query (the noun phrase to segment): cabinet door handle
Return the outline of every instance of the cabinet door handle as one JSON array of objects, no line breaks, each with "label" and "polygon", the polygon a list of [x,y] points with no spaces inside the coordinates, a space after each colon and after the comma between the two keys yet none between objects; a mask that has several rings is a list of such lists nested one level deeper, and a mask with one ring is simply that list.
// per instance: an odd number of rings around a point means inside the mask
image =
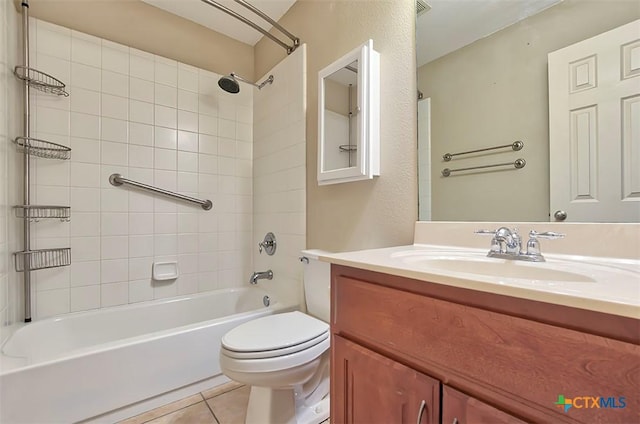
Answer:
[{"label": "cabinet door handle", "polygon": [[426,408],[426,401],[424,400],[422,400],[419,410],[418,416],[417,419],[417,424],[420,424],[422,420],[422,417]]},{"label": "cabinet door handle", "polygon": [[457,417],[454,417],[452,424],[459,424]]}]

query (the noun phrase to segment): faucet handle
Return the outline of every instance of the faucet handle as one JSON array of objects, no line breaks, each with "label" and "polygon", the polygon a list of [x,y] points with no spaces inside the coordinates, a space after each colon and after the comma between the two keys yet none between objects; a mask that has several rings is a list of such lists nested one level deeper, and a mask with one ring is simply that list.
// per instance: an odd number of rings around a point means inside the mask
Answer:
[{"label": "faucet handle", "polygon": [[565,234],[554,232],[538,232],[532,229],[529,233],[529,237],[535,239],[535,238],[552,239],[564,238]]},{"label": "faucet handle", "polygon": [[539,258],[539,261],[545,261],[541,253],[540,246],[539,238],[548,239],[556,239],[565,237],[565,234],[554,232],[538,232],[532,229],[529,233],[529,239],[527,243],[527,255],[533,256]]},{"label": "faucet handle", "polygon": [[484,235],[495,235],[496,231],[494,230],[479,229],[474,231],[475,234]]}]

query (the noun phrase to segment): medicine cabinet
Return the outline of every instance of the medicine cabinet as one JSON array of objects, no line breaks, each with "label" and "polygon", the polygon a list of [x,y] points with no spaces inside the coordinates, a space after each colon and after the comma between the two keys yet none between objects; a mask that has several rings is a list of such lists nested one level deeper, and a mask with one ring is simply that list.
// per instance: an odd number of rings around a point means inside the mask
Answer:
[{"label": "medicine cabinet", "polygon": [[380,85],[379,70],[380,66],[379,53],[373,49],[373,40],[367,42],[326,67],[319,72],[318,105],[319,116],[318,123],[319,132],[318,139],[318,184],[323,185],[370,179],[380,174],[379,122],[380,112]]}]

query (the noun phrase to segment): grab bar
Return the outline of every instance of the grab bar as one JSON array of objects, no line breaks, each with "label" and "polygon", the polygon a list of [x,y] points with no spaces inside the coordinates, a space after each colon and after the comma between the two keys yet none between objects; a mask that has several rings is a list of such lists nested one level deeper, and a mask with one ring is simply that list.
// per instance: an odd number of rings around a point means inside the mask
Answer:
[{"label": "grab bar", "polygon": [[513,165],[517,169],[521,169],[526,165],[526,161],[521,158],[511,162],[488,165],[477,166],[465,168],[453,169],[446,168],[441,171],[443,176],[446,177],[450,176],[452,172],[466,171],[469,170],[480,169],[493,167]]},{"label": "grab bar", "polygon": [[203,200],[195,198],[152,186],[125,178],[121,174],[115,173],[110,175],[109,180],[110,183],[115,186],[128,185],[161,194],[166,196],[175,198],[200,205],[205,210],[210,210],[214,206],[210,200]]},{"label": "grab bar", "polygon": [[473,153],[481,152],[485,151],[498,149],[502,148],[511,147],[513,151],[519,151],[524,147],[524,143],[521,141],[516,141],[510,144],[509,144],[492,147],[479,149],[470,151],[455,153],[447,153],[443,155],[443,161],[450,161],[453,156],[463,155]]}]

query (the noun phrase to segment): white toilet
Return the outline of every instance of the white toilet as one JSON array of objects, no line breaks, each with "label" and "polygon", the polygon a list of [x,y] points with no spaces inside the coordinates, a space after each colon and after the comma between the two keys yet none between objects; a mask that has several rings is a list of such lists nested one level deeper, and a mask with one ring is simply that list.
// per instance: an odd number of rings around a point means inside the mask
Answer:
[{"label": "white toilet", "polygon": [[304,283],[307,314],[296,311],[262,317],[240,325],[223,336],[220,354],[220,363],[223,373],[233,380],[252,386],[247,411],[246,423],[258,423],[317,424],[329,418],[329,357],[330,335],[329,329],[330,305],[330,264],[319,262],[315,251],[303,251],[303,256],[309,260],[304,266]]}]

